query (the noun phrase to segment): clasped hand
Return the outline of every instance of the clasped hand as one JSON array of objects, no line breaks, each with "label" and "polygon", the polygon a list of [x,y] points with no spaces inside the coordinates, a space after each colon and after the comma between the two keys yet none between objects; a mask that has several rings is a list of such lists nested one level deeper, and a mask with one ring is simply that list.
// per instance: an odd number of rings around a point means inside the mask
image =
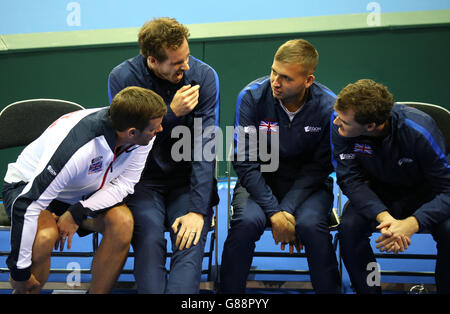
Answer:
[{"label": "clasped hand", "polygon": [[415,217],[412,216],[402,220],[398,220],[391,217],[389,219],[385,220],[378,225],[377,228],[381,232],[381,236],[376,239],[376,243],[379,243],[376,247],[382,252],[392,252],[396,254],[399,252],[404,252],[408,248],[411,243],[411,239],[412,235],[418,231],[418,223]]},{"label": "clasped hand", "polygon": [[294,246],[299,253],[303,248],[303,246],[297,238],[296,236],[295,227],[296,224],[295,217],[291,214],[285,211],[280,211],[271,216],[270,219],[272,226],[272,234],[276,245],[281,242],[281,249],[284,250],[286,244],[289,244],[289,250],[290,254],[294,254]]}]

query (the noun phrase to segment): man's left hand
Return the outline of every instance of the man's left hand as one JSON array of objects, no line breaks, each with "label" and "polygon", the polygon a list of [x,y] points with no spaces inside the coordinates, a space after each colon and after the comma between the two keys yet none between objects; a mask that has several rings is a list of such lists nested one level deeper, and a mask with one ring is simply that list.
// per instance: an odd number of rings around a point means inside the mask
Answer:
[{"label": "man's left hand", "polygon": [[185,248],[190,248],[191,245],[197,245],[200,239],[204,223],[204,218],[202,214],[197,213],[193,212],[189,212],[189,213],[176,219],[172,226],[172,230],[176,235],[177,233],[176,244],[179,250],[183,250]]},{"label": "man's left hand", "polygon": [[62,252],[67,238],[67,249],[70,249],[73,236],[79,227],[75,222],[70,212],[66,211],[65,213],[58,218],[57,216],[54,216],[57,221],[57,224],[59,232],[59,237],[55,245],[55,249],[57,249],[59,245]]}]

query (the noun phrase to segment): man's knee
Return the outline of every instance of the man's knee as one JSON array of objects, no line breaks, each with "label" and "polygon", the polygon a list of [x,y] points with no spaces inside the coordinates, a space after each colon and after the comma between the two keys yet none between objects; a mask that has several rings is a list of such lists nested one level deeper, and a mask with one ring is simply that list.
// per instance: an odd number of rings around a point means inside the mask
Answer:
[{"label": "man's knee", "polygon": [[342,217],[341,222],[339,228],[341,234],[344,235],[345,233],[345,235],[353,230],[355,230],[355,227],[357,227],[357,219],[354,218],[356,217],[352,215],[348,215],[344,218],[345,217]]},{"label": "man's knee", "polygon": [[134,221],[132,213],[126,205],[123,204],[118,206],[114,207],[107,211],[104,217],[104,225],[103,236],[113,236],[116,241],[120,241],[129,244],[133,233],[134,225]]},{"label": "man's knee", "polygon": [[232,218],[231,227],[234,232],[238,232],[239,229],[246,235],[250,235],[250,234],[259,236],[263,233],[266,226],[267,219],[265,215],[261,209],[255,208],[247,208],[235,212]]},{"label": "man's knee", "polygon": [[58,238],[58,230],[55,226],[55,228],[46,228],[37,232],[34,242],[33,246],[32,263],[38,263],[43,261],[50,257],[52,251]]},{"label": "man's knee", "polygon": [[344,244],[347,243],[353,245],[353,241],[358,241],[362,238],[369,238],[373,231],[373,227],[376,226],[376,221],[371,221],[367,219],[350,205],[343,210],[344,211],[339,228],[340,237]]},{"label": "man's knee", "polygon": [[295,229],[298,236],[304,241],[310,242],[312,243],[303,243],[306,244],[310,244],[314,243],[318,239],[322,239],[321,235],[325,235],[328,236],[329,232],[328,219],[328,215],[321,215],[313,209],[309,211],[305,211],[303,215],[297,217]]}]

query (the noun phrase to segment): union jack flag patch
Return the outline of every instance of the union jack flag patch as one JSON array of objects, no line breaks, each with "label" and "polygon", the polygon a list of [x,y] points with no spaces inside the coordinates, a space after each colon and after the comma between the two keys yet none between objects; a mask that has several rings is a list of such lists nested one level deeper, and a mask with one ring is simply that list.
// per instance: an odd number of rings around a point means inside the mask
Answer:
[{"label": "union jack flag patch", "polygon": [[366,155],[371,155],[373,154],[373,150],[371,146],[368,144],[363,144],[355,143],[354,148],[354,153]]},{"label": "union jack flag patch", "polygon": [[277,133],[278,131],[278,126],[279,126],[278,122],[273,121],[269,121],[261,120],[260,122],[259,129],[260,131],[264,131],[267,133]]},{"label": "union jack flag patch", "polygon": [[102,171],[103,159],[102,161],[103,157],[101,156],[100,156],[93,159],[92,159],[91,163],[89,167],[88,174],[89,175]]}]

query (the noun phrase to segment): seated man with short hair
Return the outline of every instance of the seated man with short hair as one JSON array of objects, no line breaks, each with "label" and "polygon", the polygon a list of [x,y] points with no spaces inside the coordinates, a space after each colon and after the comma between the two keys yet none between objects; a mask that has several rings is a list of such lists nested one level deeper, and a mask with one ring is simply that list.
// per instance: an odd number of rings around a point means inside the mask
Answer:
[{"label": "seated man with short hair", "polygon": [[66,242],[69,250],[74,233],[82,229],[88,216],[95,217],[88,220],[90,228],[103,234],[103,238],[92,262],[92,282],[90,288],[90,293],[108,293],[119,275],[127,256],[133,231],[133,216],[123,200],[128,194],[132,194],[144,167],[155,135],[162,130],[161,123],[166,111],[165,103],[160,96],[153,92],[139,87],[130,87],[118,93],[109,107],[81,110],[66,114],[49,126],[43,134],[23,150],[15,163],[9,164],[2,191],[6,210],[12,222],[11,237],[11,251],[6,261],[11,273],[10,281],[15,293],[38,293],[48,279],[52,249],[59,246],[62,251]]},{"label": "seated man with short hair", "polygon": [[353,285],[357,293],[381,293],[380,282],[372,284],[368,278],[371,268],[367,266],[376,261],[368,239],[375,230],[381,231],[381,235],[376,241],[381,251],[397,252],[406,250],[410,244],[412,235],[420,231],[431,232],[437,244],[436,281],[438,293],[450,293],[450,201],[450,169],[445,154],[445,144],[444,137],[431,117],[416,109],[394,103],[393,97],[386,87],[371,80],[365,79],[348,85],[339,93],[335,106],[336,114],[332,131],[333,154],[336,161],[337,182],[350,202],[343,214],[340,233],[342,257]]}]

